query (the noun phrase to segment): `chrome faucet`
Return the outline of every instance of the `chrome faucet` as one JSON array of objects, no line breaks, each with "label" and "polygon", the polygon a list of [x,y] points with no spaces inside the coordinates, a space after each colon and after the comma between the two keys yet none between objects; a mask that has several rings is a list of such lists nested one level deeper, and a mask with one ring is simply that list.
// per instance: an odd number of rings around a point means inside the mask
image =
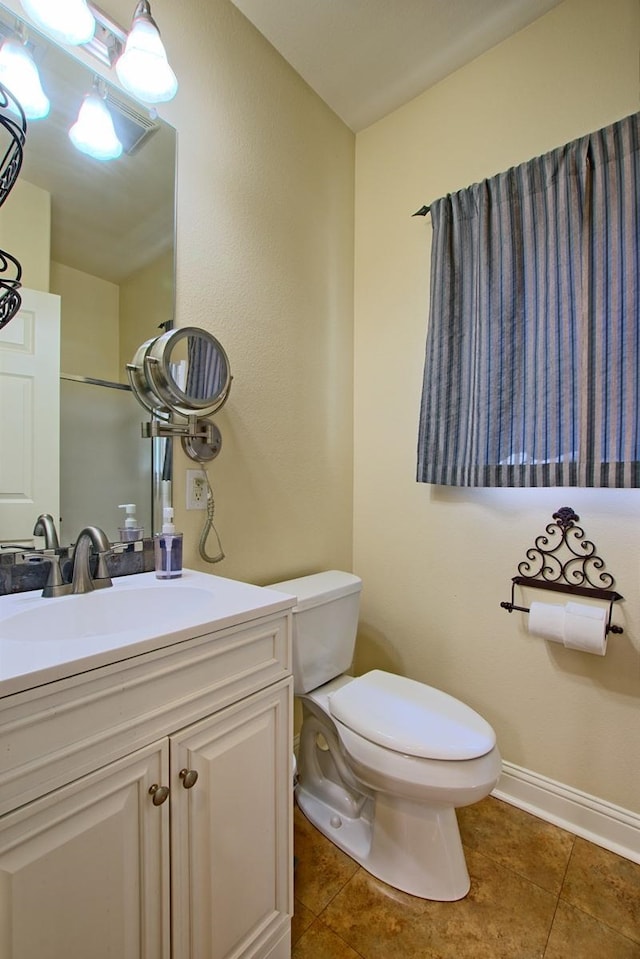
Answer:
[{"label": "chrome faucet", "polygon": [[59,549],[59,541],[53,517],[49,514],[40,514],[37,519],[33,531],[33,535],[45,537],[45,549]]},{"label": "chrome faucet", "polygon": [[[97,588],[112,587],[112,582],[107,569],[106,559],[112,548],[104,530],[94,526],[84,528],[78,535],[73,552],[72,560],[73,564],[72,574],[71,593],[77,594],[91,591]],[[91,577],[90,563],[92,552],[92,546],[98,554],[98,566],[95,579]]]}]

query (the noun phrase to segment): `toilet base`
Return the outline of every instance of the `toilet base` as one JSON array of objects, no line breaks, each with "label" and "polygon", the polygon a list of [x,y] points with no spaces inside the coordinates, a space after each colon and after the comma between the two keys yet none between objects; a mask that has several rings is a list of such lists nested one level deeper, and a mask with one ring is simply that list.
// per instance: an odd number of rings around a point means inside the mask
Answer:
[{"label": "toilet base", "polygon": [[367,859],[371,845],[371,823],[363,816],[353,819],[335,811],[324,802],[311,795],[298,785],[295,794],[297,804],[305,816],[320,832],[361,865]]},{"label": "toilet base", "polygon": [[299,784],[296,790],[296,798],[301,811],[320,832],[357,862],[367,871],[387,884],[417,897],[438,901],[455,901],[465,897],[469,890],[470,884],[454,807],[413,802],[382,794],[377,795],[375,805],[371,799],[357,818],[351,819],[308,792]]}]

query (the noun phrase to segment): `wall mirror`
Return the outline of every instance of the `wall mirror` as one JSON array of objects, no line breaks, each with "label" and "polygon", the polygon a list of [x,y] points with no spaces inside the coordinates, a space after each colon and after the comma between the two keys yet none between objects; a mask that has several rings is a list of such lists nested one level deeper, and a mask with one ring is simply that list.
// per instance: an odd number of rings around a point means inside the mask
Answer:
[{"label": "wall mirror", "polygon": [[[13,192],[0,212],[0,242],[17,255],[23,269],[23,321],[18,315],[0,334],[0,398],[5,409],[21,400],[9,385],[8,364],[15,358],[48,304],[41,297],[59,298],[59,360],[54,336],[48,349],[49,359],[55,358],[55,374],[35,372],[33,391],[17,425],[9,425],[4,414],[0,419],[0,543],[30,540],[36,515],[47,511],[60,521],[60,542],[67,545],[87,523],[101,526],[114,541],[121,521],[120,503],[136,502],[146,537],[154,532],[152,468],[153,445],[140,438],[140,410],[127,379],[126,367],[139,343],[172,328],[174,309],[174,283],[176,135],[174,129],[118,90],[107,85],[107,103],[125,151],[117,160],[99,161],[77,151],[67,137],[84,96],[91,88],[94,76],[90,68],[27,25],[28,43],[52,106],[48,117],[29,121],[22,170]],[[16,4],[0,4],[0,41],[16,28]],[[49,443],[52,412],[59,388],[59,455]],[[29,443],[40,459],[39,465],[30,461]],[[45,479],[35,478],[36,465]],[[25,424],[34,436],[24,437]],[[156,449],[156,462],[164,455]]]}]

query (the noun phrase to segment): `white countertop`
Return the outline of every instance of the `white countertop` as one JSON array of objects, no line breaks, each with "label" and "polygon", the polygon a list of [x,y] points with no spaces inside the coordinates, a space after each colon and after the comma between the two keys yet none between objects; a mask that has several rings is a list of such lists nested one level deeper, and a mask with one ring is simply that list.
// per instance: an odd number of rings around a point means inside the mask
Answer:
[{"label": "white countertop", "polygon": [[[295,604],[295,597],[274,590],[191,570],[183,570],[183,576],[173,580],[158,580],[153,572],[113,578],[113,587],[82,595],[43,599],[40,590],[0,597],[0,698],[211,632],[248,622],[259,617],[287,610]],[[111,595],[114,607],[133,601],[137,606],[137,625],[128,629],[124,620],[110,626],[106,613]],[[76,638],[67,638],[62,622],[85,623]]]}]

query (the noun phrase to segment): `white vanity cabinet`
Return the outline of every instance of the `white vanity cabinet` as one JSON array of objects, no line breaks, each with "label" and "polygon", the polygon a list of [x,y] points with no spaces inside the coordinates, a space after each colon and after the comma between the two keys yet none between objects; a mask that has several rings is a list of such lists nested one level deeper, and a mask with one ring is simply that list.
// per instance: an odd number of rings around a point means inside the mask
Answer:
[{"label": "white vanity cabinet", "polygon": [[289,609],[284,609],[189,638],[0,698],[0,957],[8,959],[289,959],[292,904],[292,693]]},{"label": "white vanity cabinet", "polygon": [[5,959],[63,959],[67,957],[168,957],[169,899],[165,867],[169,846],[169,806],[153,807],[147,792],[150,785],[168,780],[168,745],[160,743],[104,768],[0,818],[0,955]]},{"label": "white vanity cabinet", "polygon": [[[273,686],[171,737],[171,763],[182,783],[175,790],[171,821],[173,937],[173,959],[225,959],[237,956],[290,956],[289,936],[278,948],[290,911],[289,872],[293,862],[289,838],[292,803],[291,782],[291,751],[283,748],[288,738],[290,681]],[[194,772],[199,776],[193,787],[185,788]]]}]

